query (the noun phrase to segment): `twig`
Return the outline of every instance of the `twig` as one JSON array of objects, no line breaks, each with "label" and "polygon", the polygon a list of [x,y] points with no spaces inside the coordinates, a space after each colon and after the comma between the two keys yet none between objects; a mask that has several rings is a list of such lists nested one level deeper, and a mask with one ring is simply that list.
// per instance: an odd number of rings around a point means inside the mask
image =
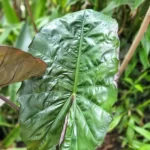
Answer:
[{"label": "twig", "polygon": [[35,31],[37,34],[38,31],[34,20],[31,10],[29,3],[29,1],[27,0],[25,0],[26,7],[29,15],[31,19],[31,21],[33,25]]},{"label": "twig", "polygon": [[122,63],[118,72],[118,76],[120,77],[125,69],[126,69],[127,66],[135,51],[143,36],[147,29],[150,22],[150,6],[147,12],[140,28],[137,35],[136,36],[128,52],[125,57],[125,58]]},{"label": "twig", "polygon": [[7,104],[16,110],[19,111],[19,107],[5,97],[1,95],[0,94],[0,99],[7,103]]},{"label": "twig", "polygon": [[15,0],[13,0],[13,4],[15,12],[19,20],[21,21],[21,16],[20,3],[18,4],[19,1]]},{"label": "twig", "polygon": [[92,4],[87,0],[85,0],[85,2],[81,7],[81,9],[85,9]]},{"label": "twig", "polygon": [[56,150],[59,150],[59,145],[57,145],[56,148]]}]

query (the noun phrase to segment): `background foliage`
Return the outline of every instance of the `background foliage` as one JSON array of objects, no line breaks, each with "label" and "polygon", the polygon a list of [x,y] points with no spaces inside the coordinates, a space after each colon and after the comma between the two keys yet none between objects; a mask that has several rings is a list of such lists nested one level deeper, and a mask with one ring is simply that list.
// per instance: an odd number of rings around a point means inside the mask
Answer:
[{"label": "background foliage", "polygon": [[[150,111],[150,93],[149,95],[150,87],[150,38],[150,26],[149,28],[137,49],[129,65],[119,82],[119,87],[118,102],[113,106],[114,114],[114,121],[110,124],[109,132],[103,145],[100,150],[113,150],[117,149],[128,150],[145,150],[150,149],[150,119],[149,115]],[[119,30],[118,32],[121,44],[120,51],[120,59],[123,59],[133,40],[139,28],[145,14],[150,4],[149,0],[75,0],[29,0],[33,15],[35,21],[38,29],[39,29],[53,19],[60,17],[67,13],[76,11],[87,8],[93,9],[104,13],[111,16],[117,20],[119,25]],[[27,52],[28,46],[35,34],[34,30],[32,25],[23,0],[0,0],[0,44],[14,46],[22,49]],[[0,104],[0,148],[9,149],[21,149],[18,147],[24,147],[20,137],[20,132],[18,124],[18,113],[13,110],[5,104]],[[10,98],[17,105],[16,96],[17,91],[20,86],[20,82],[16,84],[13,84],[4,88],[0,89],[0,93]]]}]

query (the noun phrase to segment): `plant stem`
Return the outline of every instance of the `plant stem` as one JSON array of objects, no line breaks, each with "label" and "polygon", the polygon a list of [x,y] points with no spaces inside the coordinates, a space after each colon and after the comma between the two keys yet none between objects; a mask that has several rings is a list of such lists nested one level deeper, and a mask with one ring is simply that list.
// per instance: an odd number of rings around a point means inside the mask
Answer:
[{"label": "plant stem", "polygon": [[[19,1],[15,0],[13,0],[13,6],[17,16],[20,21],[21,21],[21,16],[20,3]],[[19,2],[19,4],[17,3]]]},{"label": "plant stem", "polygon": [[37,34],[38,31],[33,17],[29,3],[29,1],[27,0],[25,0],[26,7],[29,15],[31,19],[32,25],[33,23],[34,30]]},{"label": "plant stem", "polygon": [[63,127],[63,128],[59,142],[59,146],[61,146],[61,145],[64,140],[67,128],[68,122],[68,115],[67,113],[65,120]]},{"label": "plant stem", "polygon": [[56,148],[56,150],[59,150],[59,145],[57,145]]},{"label": "plant stem", "polygon": [[118,76],[120,77],[125,69],[126,69],[127,66],[135,51],[143,36],[147,29],[150,22],[150,6],[149,8],[142,23],[137,35],[136,36],[132,44],[131,45],[131,46],[128,52],[125,57],[125,58],[122,63],[118,72]]},{"label": "plant stem", "polygon": [[7,104],[16,110],[19,111],[19,107],[12,102],[8,99],[5,97],[1,95],[0,94],[0,99],[7,103]]}]

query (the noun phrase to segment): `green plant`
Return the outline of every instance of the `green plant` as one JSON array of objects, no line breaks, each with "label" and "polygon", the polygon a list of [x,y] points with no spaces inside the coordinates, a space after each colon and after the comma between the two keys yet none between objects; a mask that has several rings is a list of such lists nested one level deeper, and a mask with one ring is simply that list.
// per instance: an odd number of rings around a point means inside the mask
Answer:
[{"label": "green plant", "polygon": [[[127,68],[125,72],[124,76],[121,77],[119,85],[119,95],[117,103],[113,106],[113,111],[115,114],[114,118],[109,130],[112,132],[108,134],[108,138],[111,133],[113,133],[116,140],[112,144],[108,141],[103,148],[107,150],[107,146],[113,149],[110,145],[114,145],[114,150],[120,148],[115,145],[116,141],[121,144],[121,149],[129,150],[142,149],[148,149],[149,145],[148,136],[145,134],[149,132],[149,105],[149,98],[148,94],[149,88],[148,82],[149,82],[149,45],[148,41],[149,37],[149,28],[140,45],[137,49],[137,51]],[[125,53],[132,41],[138,29],[142,19],[150,3],[148,0],[129,1],[125,0],[121,1],[117,0],[114,1],[115,6],[108,0],[104,1],[96,0],[84,0],[80,1],[76,0],[71,1],[67,0],[61,0],[63,1],[55,0],[50,1],[28,0],[31,7],[30,12],[32,9],[33,15],[33,20],[38,29],[49,22],[49,21],[61,16],[69,12],[76,11],[81,9],[90,8],[103,12],[116,18],[119,24],[119,35],[121,42],[121,58],[123,59]],[[22,0],[16,5],[17,0],[3,2],[3,5],[1,5],[2,0],[0,0],[0,19],[1,17],[0,28],[0,43],[11,45],[13,44],[16,47],[26,51],[28,50],[28,46],[34,34],[32,27],[29,23],[30,20],[25,20],[28,16],[26,12],[27,9],[22,9],[24,5]],[[14,111],[9,109],[5,104],[0,109],[1,123],[0,134],[0,138],[6,137],[4,138],[5,144],[1,144],[6,147],[14,146],[18,147],[18,141],[20,141],[19,134],[10,134],[17,130],[13,129],[17,123],[17,118],[18,114]],[[17,105],[16,98],[16,94],[18,87],[19,89],[20,84],[14,84],[8,86],[1,89],[0,90],[1,93],[9,98]],[[17,21],[10,22],[11,18],[14,18],[17,13]],[[14,13],[9,13],[10,6]],[[11,135],[12,140],[7,140],[9,135]],[[13,139],[13,135],[18,135],[16,136]],[[147,132],[139,132],[143,130]],[[22,32],[19,31],[22,27]],[[4,139],[0,139],[0,141]]]},{"label": "green plant", "polygon": [[[29,51],[33,55],[42,59],[48,64],[47,70],[43,77],[32,79],[24,82],[21,87],[19,101],[21,105],[20,110],[20,124],[23,139],[27,145],[28,149],[51,149],[57,146],[63,149],[67,148],[76,149],[93,149],[102,143],[111,119],[110,112],[112,106],[116,99],[117,91],[114,82],[114,76],[118,70],[117,51],[119,44],[116,32],[117,28],[116,22],[110,18],[99,13],[89,10],[85,10],[71,14],[52,22],[41,30],[36,36],[30,46]],[[89,144],[83,145],[84,141],[88,141]],[[91,17],[93,21],[89,20]],[[2,80],[3,83],[6,80]],[[104,30],[99,30],[100,28]]]}]

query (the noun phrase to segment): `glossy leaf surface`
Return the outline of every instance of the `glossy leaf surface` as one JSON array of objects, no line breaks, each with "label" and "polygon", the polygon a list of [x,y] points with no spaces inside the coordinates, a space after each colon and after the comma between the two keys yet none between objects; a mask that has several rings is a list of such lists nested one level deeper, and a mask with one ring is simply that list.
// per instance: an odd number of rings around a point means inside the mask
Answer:
[{"label": "glossy leaf surface", "polygon": [[48,64],[47,70],[42,78],[35,78],[25,81],[21,87],[19,101],[21,106],[20,115],[20,122],[22,138],[27,145],[29,150],[54,150],[59,143],[60,150],[94,150],[97,146],[101,144],[107,131],[108,126],[111,120],[110,110],[117,97],[117,90],[114,81],[114,76],[118,69],[118,63],[117,52],[119,45],[119,41],[117,35],[117,25],[116,21],[98,12],[91,10],[85,10],[76,12],[55,20],[44,27],[41,30],[35,37],[29,49],[29,51],[35,56],[40,58]]},{"label": "glossy leaf surface", "polygon": [[43,74],[46,69],[47,66],[45,62],[44,62],[38,58],[33,57],[31,54],[24,52],[18,49],[6,46],[0,46],[0,87],[6,86],[7,85],[11,83],[18,82],[22,81],[28,78],[35,76],[39,76]]}]

